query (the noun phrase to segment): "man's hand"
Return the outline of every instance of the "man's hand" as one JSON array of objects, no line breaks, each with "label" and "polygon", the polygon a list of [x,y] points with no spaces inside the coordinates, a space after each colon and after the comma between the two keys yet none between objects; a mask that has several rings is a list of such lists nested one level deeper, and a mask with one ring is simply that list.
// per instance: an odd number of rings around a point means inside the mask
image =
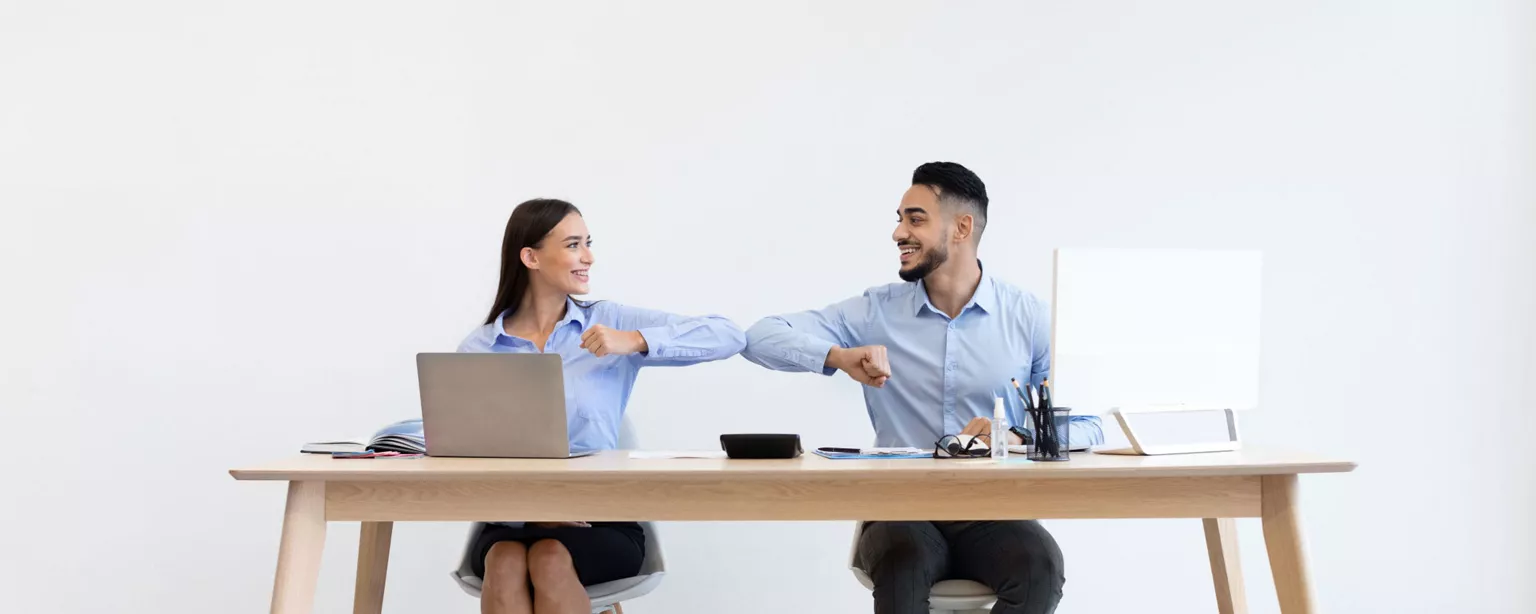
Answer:
[{"label": "man's hand", "polygon": [[[990,446],[990,435],[992,424],[991,419],[984,417],[976,417],[970,421],[960,434],[964,435],[968,435],[979,438]],[[1019,445],[1023,443],[1022,439],[1016,434],[1010,431],[1007,435],[1008,445]]]},{"label": "man's hand", "polygon": [[891,371],[885,346],[874,345],[851,348],[833,347],[829,353],[825,365],[846,372],[852,379],[869,386],[880,387],[890,378]]},{"label": "man's hand", "polygon": [[617,330],[598,324],[593,324],[582,334],[580,347],[599,357],[610,355],[625,355],[649,351],[648,344],[642,335],[637,331],[625,331]]}]

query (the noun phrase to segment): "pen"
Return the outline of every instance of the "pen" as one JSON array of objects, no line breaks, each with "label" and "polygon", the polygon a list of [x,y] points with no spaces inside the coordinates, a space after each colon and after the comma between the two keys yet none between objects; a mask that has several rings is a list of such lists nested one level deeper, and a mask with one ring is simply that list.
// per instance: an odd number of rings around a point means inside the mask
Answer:
[{"label": "pen", "polygon": [[1044,434],[1046,435],[1041,424],[1040,416],[1031,397],[1031,392],[1034,390],[1032,385],[1028,386],[1028,391],[1015,378],[1010,380],[1018,393],[1023,403],[1025,412],[1025,421],[1033,423],[1035,432],[1034,445],[1037,450],[1042,450],[1041,445]]},{"label": "pen", "polygon": [[1046,454],[1054,457],[1059,455],[1061,443],[1053,410],[1048,380],[1044,380],[1039,388],[1040,400],[1040,411],[1043,423],[1041,428],[1047,430],[1048,436],[1040,438],[1046,446]]},{"label": "pen", "polygon": [[1033,402],[1029,395],[1020,385],[1014,377],[1010,380],[1018,393],[1027,411],[1033,411],[1035,407]]}]

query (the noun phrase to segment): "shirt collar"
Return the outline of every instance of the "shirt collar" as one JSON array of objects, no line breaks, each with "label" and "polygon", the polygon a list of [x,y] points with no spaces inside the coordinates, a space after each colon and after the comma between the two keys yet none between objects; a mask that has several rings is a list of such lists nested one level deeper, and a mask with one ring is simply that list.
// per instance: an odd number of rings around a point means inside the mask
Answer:
[{"label": "shirt collar", "polygon": [[[987,313],[993,313],[997,304],[997,291],[995,282],[985,271],[979,260],[978,265],[983,271],[978,285],[971,298],[961,311],[962,315],[974,305]],[[919,280],[916,285],[916,291],[913,298],[913,315],[921,315],[924,308],[936,313],[942,313],[939,309],[932,305],[923,280]]]},{"label": "shirt collar", "polygon": [[[556,331],[572,321],[577,324],[579,330],[584,331],[587,325],[588,314],[585,309],[567,296],[567,308],[564,316],[555,326]],[[498,342],[509,343],[516,338],[506,334],[504,320],[511,312],[510,308],[498,315],[490,332],[491,333],[489,341],[493,343]]]}]

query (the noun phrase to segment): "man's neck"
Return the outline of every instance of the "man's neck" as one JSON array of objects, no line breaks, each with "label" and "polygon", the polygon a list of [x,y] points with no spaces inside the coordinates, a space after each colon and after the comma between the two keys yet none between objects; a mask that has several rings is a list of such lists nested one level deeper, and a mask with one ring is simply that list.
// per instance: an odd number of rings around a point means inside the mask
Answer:
[{"label": "man's neck", "polygon": [[971,300],[981,280],[982,271],[978,261],[972,254],[951,259],[923,278],[924,286],[931,304],[952,318],[958,317],[961,311]]}]

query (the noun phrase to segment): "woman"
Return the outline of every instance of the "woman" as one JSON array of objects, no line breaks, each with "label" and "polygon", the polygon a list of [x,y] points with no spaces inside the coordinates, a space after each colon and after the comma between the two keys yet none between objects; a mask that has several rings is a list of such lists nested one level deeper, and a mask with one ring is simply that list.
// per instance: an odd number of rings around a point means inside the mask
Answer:
[{"label": "woman", "polygon": [[[485,323],[459,346],[461,352],[557,353],[563,358],[569,439],[573,450],[599,450],[616,448],[621,418],[640,367],[657,365],[678,366],[728,358],[744,348],[745,336],[739,327],[722,317],[690,318],[603,301],[588,303],[571,298],[589,293],[588,273],[593,261],[590,238],[582,215],[575,206],[562,200],[538,199],[518,204],[509,219],[503,241],[501,269],[497,295]],[[476,539],[471,561],[482,580],[482,612],[504,614],[588,614],[591,606],[583,586],[635,576],[645,556],[643,528],[632,522],[560,523],[492,524]]]}]

